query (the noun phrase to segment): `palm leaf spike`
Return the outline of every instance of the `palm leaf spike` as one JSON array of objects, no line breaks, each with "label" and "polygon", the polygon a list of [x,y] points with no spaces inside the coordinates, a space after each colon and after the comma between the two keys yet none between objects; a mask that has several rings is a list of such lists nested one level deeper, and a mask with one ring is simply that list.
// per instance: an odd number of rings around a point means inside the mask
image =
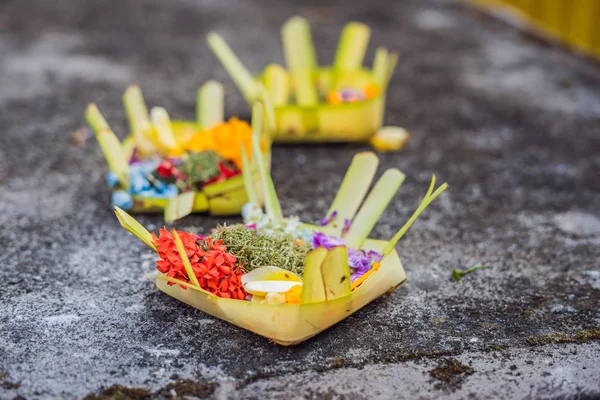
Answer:
[{"label": "palm leaf spike", "polygon": [[283,217],[282,213],[273,182],[266,168],[260,145],[260,141],[262,133],[263,106],[261,102],[256,102],[253,107],[252,120],[252,126],[253,130],[252,137],[252,144],[253,146],[252,157],[256,162],[260,177],[265,207],[267,214],[274,218],[280,219]]},{"label": "palm leaf spike", "polygon": [[373,64],[373,72],[375,79],[379,85],[382,91],[385,91],[394,71],[398,61],[399,57],[398,53],[394,52],[390,53],[385,48],[381,47],[376,50],[376,52]]},{"label": "palm leaf spike", "polygon": [[430,203],[448,188],[448,184],[446,183],[443,184],[431,194],[431,191],[435,182],[435,174],[432,178],[432,182],[430,186],[430,189],[420,204],[417,209],[410,218],[398,232],[394,236],[388,243],[384,249],[382,253],[384,258],[386,257],[394,250],[395,246],[418,217],[428,206]]},{"label": "palm leaf spike", "polygon": [[303,107],[310,107],[318,104],[319,99],[317,91],[313,81],[313,70],[304,69],[291,70],[292,79],[294,86],[297,104]]},{"label": "palm leaf spike", "polygon": [[214,80],[210,80],[205,83],[199,88],[197,96],[197,121],[201,129],[209,129],[218,124],[224,122],[224,90],[222,84]]},{"label": "palm leaf spike", "polygon": [[146,277],[154,279],[159,279],[171,283],[183,286],[183,287],[197,291],[206,294],[210,296],[216,297],[215,295],[203,289],[199,286],[196,286],[187,282],[183,281],[179,279],[169,277],[165,275],[159,274],[145,274]]},{"label": "palm leaf spike", "polygon": [[112,131],[95,104],[89,104],[86,110],[86,120],[94,131],[99,144],[101,148],[110,170],[114,173],[122,186],[126,189],[129,187],[129,170],[128,159],[119,140]]},{"label": "palm leaf spike", "polygon": [[152,238],[152,234],[143,226],[136,220],[127,213],[120,208],[115,206],[114,209],[115,214],[121,226],[133,234],[137,237],[143,242],[155,251],[157,251],[157,247]]},{"label": "palm leaf spike", "polygon": [[135,151],[136,146],[134,138],[131,136],[129,136],[125,138],[124,139],[121,143],[122,150],[125,156],[126,160],[131,160],[132,157]]},{"label": "palm leaf spike", "polygon": [[[254,144],[252,140],[251,141],[250,146],[247,150],[247,154],[249,158],[250,170],[252,173],[252,180],[254,189],[258,199],[258,205],[264,208],[265,204],[265,199],[266,195],[263,191],[261,176],[259,171],[259,167],[258,158],[253,156],[254,149]],[[271,153],[267,152],[267,154],[261,153],[264,156],[260,158],[264,164],[267,168],[267,171],[270,171],[270,164],[267,164],[267,160],[264,158]]]},{"label": "palm leaf spike", "polygon": [[387,50],[383,47],[379,47],[376,51],[372,69],[375,79],[379,86],[382,90],[386,87],[387,83],[388,71],[389,64],[388,62],[389,58],[389,54]]},{"label": "palm leaf spike", "polygon": [[130,85],[123,94],[123,101],[126,113],[130,126],[130,130],[133,132],[146,129],[150,124],[148,110],[146,105],[140,88],[136,85]]},{"label": "palm leaf spike", "polygon": [[269,95],[265,87],[261,84],[257,84],[258,91],[259,95],[258,100],[262,102],[264,107],[264,112],[267,125],[264,130],[267,134],[270,142],[271,134],[275,131],[276,127],[276,119],[273,104]]},{"label": "palm leaf spike", "polygon": [[344,238],[348,246],[354,248],[362,248],[363,243],[398,190],[405,178],[405,174],[398,170],[393,168],[385,171],[381,178],[377,182],[363,204],[352,222],[349,230]]},{"label": "palm leaf spike", "polygon": [[87,106],[86,111],[86,120],[91,127],[95,133],[97,133],[110,128],[107,122],[103,116],[100,112],[96,104],[92,103]]},{"label": "palm leaf spike", "polygon": [[247,102],[251,104],[253,103],[257,96],[257,89],[254,77],[252,75],[222,38],[217,34],[212,32],[207,35],[207,42],[212,50],[219,59],[242,93]]},{"label": "palm leaf spike", "polygon": [[386,85],[388,84],[391,79],[391,78],[396,67],[397,63],[399,59],[399,55],[397,52],[393,52],[389,54],[388,60],[388,64],[386,80]]},{"label": "palm leaf spike", "polygon": [[288,102],[290,89],[290,85],[288,73],[281,65],[275,64],[270,64],[265,69],[263,79],[264,84],[266,89],[273,104],[278,107],[285,106]]},{"label": "palm leaf spike", "polygon": [[263,153],[263,157],[265,162],[265,165],[268,171],[270,171],[272,164],[272,153],[271,151],[267,151],[269,152]]},{"label": "palm leaf spike", "polygon": [[246,150],[244,145],[242,142],[241,146],[242,150],[241,152],[242,156],[242,164],[243,170],[242,172],[244,183],[245,188],[248,196],[249,202],[260,205],[259,199],[254,186],[253,171],[252,171]]},{"label": "palm leaf spike", "polygon": [[301,297],[301,303],[305,303],[322,302],[327,300],[325,285],[323,278],[322,265],[328,254],[328,250],[323,247],[319,247],[309,252],[306,256],[305,266],[302,278],[303,281]]},{"label": "palm leaf spike", "polygon": [[349,167],[332,204],[327,214],[327,218],[335,212],[336,216],[330,220],[329,224],[337,233],[341,232],[345,219],[352,220],[367,193],[376,172],[379,162],[378,156],[371,152],[363,152],[355,155]]},{"label": "palm leaf spike", "polygon": [[194,272],[190,262],[188,258],[184,247],[180,237],[174,228],[171,232],[174,238],[176,246],[185,268],[188,276],[193,285],[200,288],[200,284]]},{"label": "palm leaf spike", "polygon": [[129,123],[131,132],[135,139],[138,149],[145,154],[154,152],[154,146],[151,139],[147,136],[151,134],[152,128],[149,117],[148,110],[146,105],[140,88],[136,85],[130,85],[126,90],[123,96],[123,103]]},{"label": "palm leaf spike", "polygon": [[432,179],[431,180],[430,185],[427,192],[425,196],[426,198],[430,196],[431,196],[432,193],[435,186],[436,180],[436,176],[434,175],[436,174],[432,175]]},{"label": "palm leaf spike", "polygon": [[351,22],[346,24],[341,33],[335,58],[334,65],[334,69],[339,70],[353,70],[361,68],[368,44],[370,36],[370,30],[368,26],[359,22]]},{"label": "palm leaf spike", "polygon": [[337,298],[343,297],[351,293],[351,281],[347,250],[346,246],[339,246],[331,248],[321,265],[321,272],[327,301],[335,300]]},{"label": "palm leaf spike", "polygon": [[163,146],[167,153],[178,149],[178,145],[173,132],[169,115],[165,108],[159,107],[153,107],[150,112],[152,124],[154,125],[157,135],[158,142]]},{"label": "palm leaf spike", "polygon": [[316,55],[311,35],[310,25],[306,19],[301,17],[291,17],[282,27],[281,32],[285,59],[292,78],[297,103],[301,106],[312,106],[318,103],[318,95],[313,78],[313,74],[317,67]]},{"label": "palm leaf spike", "polygon": [[312,38],[310,26],[305,18],[295,16],[289,19],[285,22],[281,29],[281,34],[286,65],[290,71],[297,70],[316,70],[317,64],[316,54]]},{"label": "palm leaf spike", "polygon": [[170,198],[164,210],[164,216],[165,222],[169,223],[182,218],[192,213],[193,209],[196,193],[197,192],[193,191],[182,193],[174,197]]}]

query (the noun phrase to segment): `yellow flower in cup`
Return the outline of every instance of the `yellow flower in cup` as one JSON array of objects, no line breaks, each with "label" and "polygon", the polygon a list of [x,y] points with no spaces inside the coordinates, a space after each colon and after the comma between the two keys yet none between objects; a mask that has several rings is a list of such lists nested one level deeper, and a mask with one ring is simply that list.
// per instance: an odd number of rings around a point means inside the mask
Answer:
[{"label": "yellow flower in cup", "polygon": [[301,301],[302,285],[297,285],[292,287],[289,291],[285,293],[286,303],[295,304],[299,304]]},{"label": "yellow flower in cup", "polygon": [[242,169],[241,143],[243,143],[246,149],[251,149],[252,144],[251,140],[252,134],[251,128],[247,122],[241,121],[234,117],[227,122],[220,123],[208,130],[203,130],[195,134],[185,145],[186,150],[191,151],[202,151],[211,150],[216,152],[226,159],[230,160],[235,164],[237,168]]}]

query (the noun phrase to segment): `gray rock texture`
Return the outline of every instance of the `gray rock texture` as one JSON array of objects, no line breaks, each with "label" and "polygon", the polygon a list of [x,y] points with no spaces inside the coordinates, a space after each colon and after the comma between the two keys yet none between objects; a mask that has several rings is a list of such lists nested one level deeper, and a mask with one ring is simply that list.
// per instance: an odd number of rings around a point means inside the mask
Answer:
[{"label": "gray rock texture", "polygon": [[[600,72],[598,64],[523,34],[456,2],[433,1],[301,2],[226,0],[104,0],[91,2],[59,0],[5,0],[0,2],[0,241],[2,252],[0,306],[0,399],[145,398],[200,397],[235,398],[598,398],[600,394]],[[139,82],[150,105],[164,105],[175,118],[193,118],[196,88],[208,78],[231,82],[203,41],[206,33],[216,29],[255,73],[269,61],[283,62],[278,27],[295,13],[310,17],[321,63],[331,62],[342,23],[356,19],[369,23],[373,31],[368,61],[379,44],[403,54],[389,91],[386,123],[405,126],[413,135],[405,151],[381,155],[382,167],[400,167],[409,177],[372,236],[388,239],[416,207],[434,173],[452,186],[420,219],[398,246],[409,280],[404,286],[302,345],[283,348],[160,294],[143,274],[154,270],[154,255],[140,242],[120,228],[109,207],[109,193],[104,184],[105,162],[93,136],[84,127],[83,113],[87,102],[96,101],[120,137],[126,132],[120,97],[128,83]],[[368,149],[367,145],[276,146],[272,172],[286,214],[297,214],[306,222],[322,218],[354,153]],[[226,113],[248,118],[250,110],[229,82]],[[224,220],[200,215],[177,222],[177,228],[205,230]],[[456,283],[449,278],[452,268],[463,269],[481,262],[488,266]],[[160,216],[141,216],[140,221],[152,230],[163,226]]]}]

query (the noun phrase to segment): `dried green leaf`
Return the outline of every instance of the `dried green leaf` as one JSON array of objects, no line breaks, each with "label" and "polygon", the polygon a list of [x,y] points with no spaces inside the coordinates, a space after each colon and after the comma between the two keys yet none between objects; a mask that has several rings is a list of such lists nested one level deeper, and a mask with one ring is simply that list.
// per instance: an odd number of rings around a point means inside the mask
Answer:
[{"label": "dried green leaf", "polygon": [[127,213],[120,208],[115,206],[114,209],[115,214],[120,222],[121,226],[133,234],[155,251],[157,251],[157,247],[152,238],[152,234],[136,220]]},{"label": "dried green leaf", "polygon": [[171,232],[174,238],[176,246],[185,268],[188,276],[193,285],[199,288],[201,287],[197,278],[193,270],[180,237],[174,228]]}]

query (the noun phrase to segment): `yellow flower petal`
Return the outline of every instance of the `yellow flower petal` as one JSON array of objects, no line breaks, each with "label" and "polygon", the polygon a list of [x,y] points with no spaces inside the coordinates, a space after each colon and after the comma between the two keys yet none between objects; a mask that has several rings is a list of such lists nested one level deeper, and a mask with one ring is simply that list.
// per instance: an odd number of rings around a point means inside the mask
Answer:
[{"label": "yellow flower petal", "polygon": [[232,117],[229,121],[218,124],[208,130],[203,130],[196,133],[190,138],[185,145],[185,150],[192,151],[204,151],[211,150],[216,152],[224,158],[233,162],[238,169],[242,170],[241,144],[244,143],[246,149],[251,149],[252,130],[249,124],[234,117]]},{"label": "yellow flower petal", "polygon": [[289,291],[285,293],[286,303],[295,304],[299,304],[301,301],[302,286],[300,285],[296,285],[298,286],[293,286]]},{"label": "yellow flower petal", "polygon": [[372,268],[353,282],[352,281],[351,290],[355,290],[361,284],[374,272],[380,267],[380,263],[378,262],[374,262]]}]

